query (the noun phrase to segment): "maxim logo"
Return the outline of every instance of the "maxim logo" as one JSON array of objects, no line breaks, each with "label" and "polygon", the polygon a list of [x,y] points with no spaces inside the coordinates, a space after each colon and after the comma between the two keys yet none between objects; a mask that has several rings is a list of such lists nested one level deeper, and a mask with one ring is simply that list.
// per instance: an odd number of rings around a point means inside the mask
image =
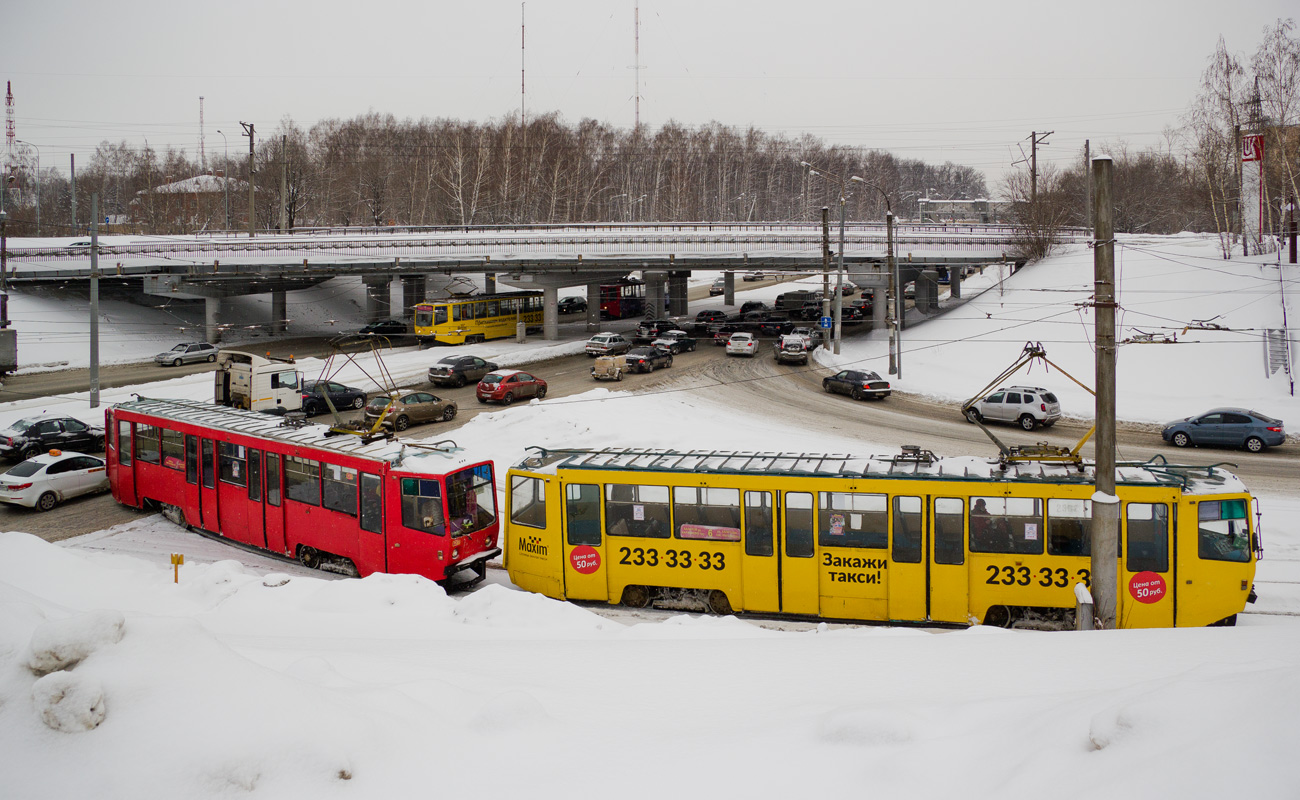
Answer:
[{"label": "maxim logo", "polygon": [[546,545],[542,543],[539,536],[533,535],[518,540],[518,545],[517,549],[522,552],[543,556],[547,555],[548,549]]}]

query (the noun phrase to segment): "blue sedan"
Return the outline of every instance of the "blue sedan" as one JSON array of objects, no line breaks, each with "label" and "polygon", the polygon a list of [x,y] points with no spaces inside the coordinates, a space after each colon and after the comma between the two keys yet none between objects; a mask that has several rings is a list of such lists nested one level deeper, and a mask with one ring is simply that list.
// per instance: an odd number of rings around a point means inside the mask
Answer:
[{"label": "blue sedan", "polygon": [[1162,431],[1162,438],[1178,447],[1207,445],[1244,448],[1251,452],[1260,452],[1266,448],[1279,446],[1287,440],[1283,422],[1254,411],[1237,408],[1217,408],[1203,414],[1189,417],[1167,424]]}]

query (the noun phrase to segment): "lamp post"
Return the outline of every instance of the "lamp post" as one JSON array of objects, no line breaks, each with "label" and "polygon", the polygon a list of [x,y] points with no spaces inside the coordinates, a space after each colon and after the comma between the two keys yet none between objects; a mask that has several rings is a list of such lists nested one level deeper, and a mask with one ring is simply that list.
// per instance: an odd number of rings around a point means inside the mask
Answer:
[{"label": "lamp post", "polygon": [[[836,184],[839,189],[840,223],[836,286],[832,305],[833,327],[833,354],[840,355],[842,334],[842,291],[844,279],[845,219],[846,209],[846,194],[844,180],[819,170],[808,162],[802,160],[800,164],[812,174],[823,178]],[[824,310],[826,306],[824,298],[823,304]]]},{"label": "lamp post", "polygon": [[36,150],[36,176],[35,180],[36,186],[36,236],[40,238],[41,200],[40,177],[40,151],[39,147],[32,143],[26,141],[14,139],[15,143],[16,142],[32,148]]},{"label": "lamp post", "polygon": [[228,141],[225,134],[220,130],[215,131],[222,136],[225,149],[225,159],[223,163],[223,184],[225,192],[225,230],[229,233],[230,227],[229,192],[228,177]]},{"label": "lamp post", "polygon": [[894,322],[890,330],[890,361],[889,372],[898,378],[902,378],[901,335],[903,306],[902,301],[902,288],[896,260],[894,256],[893,234],[894,218],[888,192],[858,176],[852,176],[849,180],[861,183],[879,192],[886,203],[887,241],[887,267],[894,290]]}]

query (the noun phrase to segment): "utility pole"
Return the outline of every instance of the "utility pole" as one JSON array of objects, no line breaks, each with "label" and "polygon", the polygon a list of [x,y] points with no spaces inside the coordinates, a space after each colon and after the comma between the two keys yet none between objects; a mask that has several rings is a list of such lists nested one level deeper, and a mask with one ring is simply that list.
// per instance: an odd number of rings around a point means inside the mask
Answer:
[{"label": "utility pole", "polygon": [[[822,206],[822,233],[823,293],[821,318],[831,317],[830,279],[830,260],[829,207]],[[831,330],[827,328],[821,328],[823,343],[829,350]]]},{"label": "utility pole", "polygon": [[70,176],[71,186],[70,190],[71,196],[70,206],[71,214],[71,228],[75,236],[77,228],[77,198],[76,187],[75,154],[70,154]]},{"label": "utility pole", "polygon": [[1115,385],[1116,379],[1114,238],[1112,187],[1113,163],[1108,157],[1093,160],[1094,261],[1095,357],[1096,383],[1095,410],[1097,434],[1095,450],[1095,491],[1092,506],[1091,585],[1097,629],[1115,629],[1118,601],[1118,550],[1120,507],[1115,488],[1116,455]]},{"label": "utility pole", "polygon": [[1289,195],[1287,201],[1286,208],[1288,220],[1287,224],[1289,233],[1289,263],[1293,264],[1297,264],[1297,244],[1296,240],[1297,230],[1295,218],[1295,195]]},{"label": "utility pole", "polygon": [[[99,405],[99,301],[98,236],[98,193],[92,193],[91,202],[92,219],[91,224],[91,246],[90,250],[91,268],[89,295],[90,304],[89,377],[90,407],[96,409]],[[107,431],[106,435],[113,436],[113,431]]]},{"label": "utility pole", "polygon": [[289,200],[287,186],[287,136],[282,134],[281,153],[281,192],[280,229],[281,233],[288,233],[288,206]]},{"label": "utility pole", "polygon": [[890,272],[895,291],[895,302],[897,313],[895,323],[897,331],[891,333],[891,338],[895,340],[892,350],[897,354],[890,372],[898,379],[902,379],[902,349],[901,332],[903,328],[904,310],[904,299],[901,281],[894,249],[894,216],[891,209],[887,209],[887,266]]},{"label": "utility pole", "polygon": [[1086,198],[1085,215],[1086,223],[1089,227],[1093,224],[1092,205],[1092,179],[1090,153],[1090,140],[1085,139],[1084,152],[1084,173],[1086,189]]},{"label": "utility pole", "polygon": [[245,134],[249,139],[249,161],[248,165],[249,183],[249,212],[248,227],[250,239],[255,236],[255,204],[254,169],[255,145],[254,141],[255,127],[253,123],[244,123],[241,120],[240,125],[246,130]]},{"label": "utility pole", "polygon": [[1050,144],[1044,140],[1055,132],[1053,131],[1045,132],[1041,134],[1035,131],[1031,133],[1031,203],[1036,203],[1037,195],[1037,148],[1039,144]]}]

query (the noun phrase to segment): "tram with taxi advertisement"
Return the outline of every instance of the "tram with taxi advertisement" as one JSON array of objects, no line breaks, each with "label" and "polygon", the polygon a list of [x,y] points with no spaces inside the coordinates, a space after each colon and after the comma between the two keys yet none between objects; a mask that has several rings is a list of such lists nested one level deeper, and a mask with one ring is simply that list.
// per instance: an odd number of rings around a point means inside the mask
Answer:
[{"label": "tram with taxi advertisement", "polygon": [[473,583],[485,577],[488,560],[499,554],[494,469],[491,461],[472,461],[450,440],[428,445],[341,434],[336,428],[192,401],[140,398],[106,410],[106,456],[111,492],[120,504],[159,511],[172,522],[238,543],[300,560],[304,565],[362,576],[377,572],[418,574],[438,582]]},{"label": "tram with taxi advertisement", "polygon": [[475,295],[418,303],[415,307],[414,334],[424,342],[453,345],[482,342],[489,339],[504,338],[516,335],[518,324],[523,323],[529,331],[539,329],[543,323],[543,293],[539,291],[521,291],[482,295]]},{"label": "tram with taxi advertisement", "polygon": [[[1090,585],[1091,502],[1095,487],[1092,465],[937,457],[910,446],[897,456],[870,456],[615,449],[553,450],[537,448],[508,472],[503,544],[505,565],[516,586],[555,598],[641,606],[651,605],[839,620],[994,625],[1051,629],[1074,627],[1076,584]],[[1117,628],[1229,625],[1254,597],[1252,581],[1260,551],[1259,533],[1252,521],[1253,498],[1238,478],[1218,467],[1176,467],[1157,457],[1148,462],[1119,464],[1116,489],[1120,504]]]}]

